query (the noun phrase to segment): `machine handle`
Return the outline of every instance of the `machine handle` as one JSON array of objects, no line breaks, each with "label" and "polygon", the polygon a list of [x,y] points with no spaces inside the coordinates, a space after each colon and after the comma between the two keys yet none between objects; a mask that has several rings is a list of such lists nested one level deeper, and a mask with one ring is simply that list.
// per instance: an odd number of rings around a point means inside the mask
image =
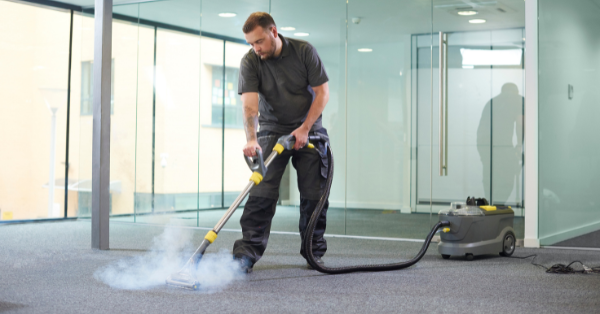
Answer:
[{"label": "machine handle", "polygon": [[439,32],[439,164],[440,176],[447,176],[448,168],[448,114],[448,107],[447,83],[448,67],[447,44],[448,46],[447,34],[443,32]]},{"label": "machine handle", "polygon": [[309,136],[309,141],[321,141],[321,137],[318,135],[313,135]]},{"label": "machine handle", "polygon": [[[288,150],[292,150],[295,144],[295,137],[292,135],[285,135],[283,136],[282,136],[278,139],[277,144],[280,144],[284,149]],[[307,142],[305,147],[312,148],[310,149],[314,148],[314,146],[310,141],[321,141],[322,139],[320,136],[316,135],[312,135],[308,136],[308,142]]]},{"label": "machine handle", "polygon": [[250,157],[244,155],[245,160],[249,168],[252,172],[258,172],[263,176],[266,174],[267,168],[264,163],[263,154],[262,155],[262,150],[257,148],[256,151],[256,156]]}]

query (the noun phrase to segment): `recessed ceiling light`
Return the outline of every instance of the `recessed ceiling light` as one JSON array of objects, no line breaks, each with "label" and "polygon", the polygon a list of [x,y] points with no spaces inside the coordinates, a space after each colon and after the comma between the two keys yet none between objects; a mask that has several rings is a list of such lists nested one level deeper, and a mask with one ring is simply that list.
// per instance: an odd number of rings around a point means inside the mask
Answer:
[{"label": "recessed ceiling light", "polygon": [[234,13],[230,13],[227,12],[223,13],[219,13],[218,15],[221,17],[234,17],[238,14]]},{"label": "recessed ceiling light", "polygon": [[372,52],[372,49],[370,48],[361,48],[357,50],[360,52]]},{"label": "recessed ceiling light", "polygon": [[297,33],[294,33],[294,36],[305,37],[305,36],[309,36],[309,33],[306,33],[301,32]]},{"label": "recessed ceiling light", "polygon": [[295,29],[295,27],[280,27],[280,30],[287,31],[294,31]]},{"label": "recessed ceiling light", "polygon": [[473,19],[468,21],[470,22],[468,23],[477,24],[486,23],[486,20],[484,19]]},{"label": "recessed ceiling light", "polygon": [[475,15],[479,12],[471,10],[467,10],[465,11],[460,11],[459,10],[458,15],[467,16]]}]

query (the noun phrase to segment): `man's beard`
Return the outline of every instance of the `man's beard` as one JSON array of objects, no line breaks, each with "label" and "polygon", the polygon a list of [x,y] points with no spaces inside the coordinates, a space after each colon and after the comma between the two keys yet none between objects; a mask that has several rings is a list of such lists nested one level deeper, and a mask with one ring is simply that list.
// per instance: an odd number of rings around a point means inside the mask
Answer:
[{"label": "man's beard", "polygon": [[272,47],[271,52],[270,50],[267,54],[261,55],[260,56],[261,60],[267,60],[272,59],[275,53],[276,49],[275,41],[273,39],[272,44],[273,44]]}]

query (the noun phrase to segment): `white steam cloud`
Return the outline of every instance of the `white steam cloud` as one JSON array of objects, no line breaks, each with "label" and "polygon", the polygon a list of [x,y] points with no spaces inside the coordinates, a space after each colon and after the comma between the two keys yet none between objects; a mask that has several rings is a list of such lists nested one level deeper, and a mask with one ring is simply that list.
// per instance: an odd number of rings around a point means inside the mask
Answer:
[{"label": "white steam cloud", "polygon": [[[166,227],[164,232],[153,239],[153,244],[149,252],[141,256],[120,260],[110,264],[94,273],[95,278],[114,288],[132,290],[148,289],[165,285],[165,280],[182,268],[196,248],[191,245],[192,231],[181,228]],[[200,284],[200,290],[206,292],[216,292],[220,291],[233,281],[244,278],[245,274],[241,272],[239,264],[234,261],[231,253],[224,249],[216,254],[205,254],[195,270],[190,273]]]}]

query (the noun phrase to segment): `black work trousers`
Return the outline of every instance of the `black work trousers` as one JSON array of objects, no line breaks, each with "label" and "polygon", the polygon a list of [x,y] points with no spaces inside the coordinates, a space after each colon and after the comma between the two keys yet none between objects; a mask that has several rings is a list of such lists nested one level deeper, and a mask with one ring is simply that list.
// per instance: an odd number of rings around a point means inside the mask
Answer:
[{"label": "black work trousers", "polygon": [[[267,173],[262,182],[251,190],[250,195],[245,205],[243,214],[240,221],[243,237],[234,243],[233,253],[235,258],[246,258],[252,265],[260,259],[266,249],[271,227],[271,222],[276,210],[277,201],[279,197],[279,187],[281,179],[290,158],[292,158],[292,163],[298,174],[298,185],[300,192],[300,209],[299,230],[302,241],[300,253],[305,259],[304,244],[304,236],[308,223],[325,188],[328,163],[326,152],[326,146],[322,143],[315,143],[316,149],[305,148],[298,150],[284,150],[282,154],[276,157],[268,168]],[[327,248],[326,241],[323,236],[326,228],[326,215],[329,204],[327,200],[316,226],[313,238],[313,256],[323,256]],[[258,141],[265,158],[270,154],[279,137],[283,135],[269,132],[259,132]],[[328,140],[326,129],[321,129],[309,134],[318,134]]]}]

